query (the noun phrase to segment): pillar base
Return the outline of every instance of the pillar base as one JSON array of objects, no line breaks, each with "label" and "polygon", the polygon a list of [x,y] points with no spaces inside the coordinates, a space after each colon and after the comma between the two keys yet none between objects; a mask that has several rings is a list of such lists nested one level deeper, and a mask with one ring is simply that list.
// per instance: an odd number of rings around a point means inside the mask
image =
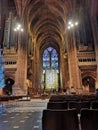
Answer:
[{"label": "pillar base", "polygon": [[11,88],[13,88],[12,91],[13,96],[22,96],[27,95],[27,88],[24,89],[18,86],[19,85],[15,85]]},{"label": "pillar base", "polygon": [[0,96],[3,96],[3,90],[4,89],[0,88]]},{"label": "pillar base", "polygon": [[98,88],[98,81],[96,79],[96,86],[95,86],[97,90]]}]

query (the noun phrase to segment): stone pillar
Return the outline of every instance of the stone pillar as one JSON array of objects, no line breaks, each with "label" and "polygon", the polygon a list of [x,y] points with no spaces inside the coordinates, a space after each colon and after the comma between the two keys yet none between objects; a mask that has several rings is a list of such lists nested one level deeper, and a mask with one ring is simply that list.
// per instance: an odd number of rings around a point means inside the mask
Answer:
[{"label": "stone pillar", "polygon": [[69,41],[67,46],[68,48],[68,60],[69,74],[69,79],[70,81],[69,82],[70,86],[74,86],[76,89],[77,91],[79,87],[80,88],[81,87],[80,83],[81,85],[80,81],[79,70],[78,64],[77,51],[75,37],[74,27],[73,29],[67,31],[70,31],[68,32],[69,34],[68,41]]},{"label": "stone pillar", "polygon": [[60,55],[61,53],[60,58],[60,63],[63,63],[61,64],[60,65],[60,75],[59,73],[60,77],[60,80],[59,78],[60,82],[60,86],[57,86],[63,89],[64,87],[65,89],[65,77],[66,79],[65,74],[65,72],[64,63],[65,65],[64,61],[65,63],[64,58],[64,54],[61,48],[60,50]]},{"label": "stone pillar", "polygon": [[0,96],[3,96],[3,90],[4,89],[0,88]]},{"label": "stone pillar", "polygon": [[[96,9],[94,8],[98,8],[97,7],[97,4],[96,4],[97,0],[96,2],[94,1],[92,0],[92,5],[96,5],[96,6],[93,6],[93,9],[95,9],[94,11],[95,12],[92,11],[90,16],[92,17],[90,18],[91,20],[92,29],[93,33],[94,42],[96,57],[96,63],[97,67],[96,76],[96,82],[95,86],[97,90],[98,88],[98,27],[96,18],[97,14],[95,13],[98,11],[95,11]],[[95,3],[94,4],[94,2],[95,2]]]},{"label": "stone pillar", "polygon": [[24,34],[23,32],[19,32],[18,48],[18,58],[17,65],[17,69],[15,77],[15,83],[13,87],[13,95],[27,95],[27,88],[26,84],[27,72],[27,45],[25,44],[28,44],[24,42],[26,41],[22,41],[22,38]]},{"label": "stone pillar", "polygon": [[40,87],[40,67],[39,69],[40,65],[39,54],[39,47],[37,45],[37,43],[34,49],[34,84],[35,94],[38,94],[38,91]]},{"label": "stone pillar", "polygon": [[65,88],[69,87],[68,83],[69,81],[69,77],[68,64],[68,59],[67,55],[64,55],[64,73],[65,71],[64,77],[64,81],[65,85],[64,83],[65,87]]},{"label": "stone pillar", "polygon": [[38,70],[37,65],[38,61],[37,60],[37,55],[38,51],[35,47],[35,61],[34,59],[35,65],[35,71],[34,69],[35,73],[34,77],[35,83],[35,87],[34,85],[35,89],[35,94],[37,94],[37,87],[38,81],[37,74],[38,76],[38,72],[37,68]]},{"label": "stone pillar", "polygon": [[39,55],[39,46],[37,46],[37,87],[36,85],[37,89],[36,88],[37,92],[37,94],[40,88],[40,83],[41,75],[40,77],[41,73],[40,69],[41,63],[40,61],[41,55]]},{"label": "stone pillar", "polygon": [[38,83],[37,78],[37,68],[38,70],[37,65],[37,55],[38,51],[36,47],[37,47],[36,44],[35,40],[33,41],[34,43],[34,60],[33,58],[34,70],[33,68],[34,72],[33,70],[33,77],[34,75],[33,79],[34,77],[33,82],[34,80],[33,84],[33,88],[34,94],[37,94],[36,90],[37,91],[36,87],[37,89],[37,81]]}]

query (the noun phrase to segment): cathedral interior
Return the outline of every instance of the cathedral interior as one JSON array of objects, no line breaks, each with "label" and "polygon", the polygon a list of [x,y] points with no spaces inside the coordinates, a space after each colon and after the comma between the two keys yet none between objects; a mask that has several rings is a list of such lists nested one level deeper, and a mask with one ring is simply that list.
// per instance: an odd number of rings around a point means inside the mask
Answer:
[{"label": "cathedral interior", "polygon": [[95,91],[98,87],[98,0],[0,0],[0,95],[26,95],[29,93],[31,97],[34,95],[43,93],[43,91],[47,93],[51,93],[58,90],[62,91],[68,88],[74,87],[77,94],[86,93],[95,93]]},{"label": "cathedral interior", "polygon": [[98,130],[98,0],[0,0],[0,130],[68,130]]}]

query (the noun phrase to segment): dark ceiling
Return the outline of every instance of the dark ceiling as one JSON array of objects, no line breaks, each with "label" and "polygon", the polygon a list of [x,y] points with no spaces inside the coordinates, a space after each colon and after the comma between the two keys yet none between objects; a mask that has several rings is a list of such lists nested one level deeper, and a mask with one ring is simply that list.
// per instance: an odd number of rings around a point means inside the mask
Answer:
[{"label": "dark ceiling", "polygon": [[[20,17],[20,18],[23,17],[23,18],[26,22],[27,28],[29,33],[36,42],[36,43],[40,44],[44,44],[45,42],[50,43],[55,43],[60,44],[64,43],[66,30],[67,26],[67,24],[69,17],[77,17],[79,14],[79,10],[82,6],[83,9],[87,8],[88,10],[90,0],[10,0],[10,3],[9,0],[5,0],[8,1],[8,6],[10,10],[14,10],[15,14],[16,14],[17,11],[17,15],[21,16]],[[16,9],[16,13],[15,11]]]},{"label": "dark ceiling", "polygon": [[[20,1],[15,2],[17,6],[18,10],[22,10],[27,19],[28,27],[28,29],[30,33],[35,39],[37,43],[43,43],[47,42],[62,43],[64,39],[63,37],[65,32],[66,26],[66,21],[68,14],[69,10],[73,9],[72,8],[72,2],[71,4],[70,0],[37,0],[24,0],[24,3],[21,3],[22,5],[21,4],[20,6]],[[74,1],[73,4],[74,6]]]}]

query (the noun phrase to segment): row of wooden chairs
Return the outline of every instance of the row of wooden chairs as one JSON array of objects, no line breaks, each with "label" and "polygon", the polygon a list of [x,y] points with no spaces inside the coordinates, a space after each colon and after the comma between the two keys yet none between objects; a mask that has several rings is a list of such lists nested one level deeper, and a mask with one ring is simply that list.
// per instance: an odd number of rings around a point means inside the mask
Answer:
[{"label": "row of wooden chairs", "polygon": [[24,96],[0,96],[0,102],[5,101],[13,100],[18,99],[20,99]]},{"label": "row of wooden chairs", "polygon": [[[73,95],[67,96],[67,99],[65,95],[60,96],[62,95],[56,97],[51,98],[47,104],[47,109],[45,110],[43,110],[42,123],[42,130],[75,130],[98,130],[98,124],[97,126],[98,118],[98,102],[97,98],[93,97],[93,95],[91,96],[87,95],[82,98],[81,97],[81,96],[78,98],[76,94],[74,97]],[[66,98],[67,100],[64,99]],[[78,100],[76,99],[80,99]],[[89,124],[90,122],[90,126]],[[84,100],[81,100],[82,99]]]},{"label": "row of wooden chairs", "polygon": [[82,130],[98,130],[98,110],[94,109],[91,110],[85,109],[81,111],[80,119],[81,129]]},{"label": "row of wooden chairs", "polygon": [[68,101],[80,101],[78,102],[83,101],[87,101],[91,102],[94,101],[98,101],[98,95],[94,94],[90,95],[55,95],[51,96],[51,99],[50,97],[49,102],[55,102]]},{"label": "row of wooden chairs", "polygon": [[55,110],[47,109],[43,111],[42,122],[42,130],[81,130],[79,129],[84,130],[98,130],[98,110],[92,109],[93,110],[87,109],[82,109],[81,112],[80,116],[80,120],[79,120],[76,109],[64,110]]},{"label": "row of wooden chairs", "polygon": [[48,102],[47,105],[47,109],[69,109],[76,108],[78,114],[79,112],[80,114],[80,112],[82,108],[94,109],[98,109],[98,101],[92,101],[91,103],[87,101],[81,102],[72,101],[68,102]]},{"label": "row of wooden chairs", "polygon": [[76,110],[50,110],[48,109],[43,111],[42,124],[42,130],[79,130],[78,123],[78,118]]}]

